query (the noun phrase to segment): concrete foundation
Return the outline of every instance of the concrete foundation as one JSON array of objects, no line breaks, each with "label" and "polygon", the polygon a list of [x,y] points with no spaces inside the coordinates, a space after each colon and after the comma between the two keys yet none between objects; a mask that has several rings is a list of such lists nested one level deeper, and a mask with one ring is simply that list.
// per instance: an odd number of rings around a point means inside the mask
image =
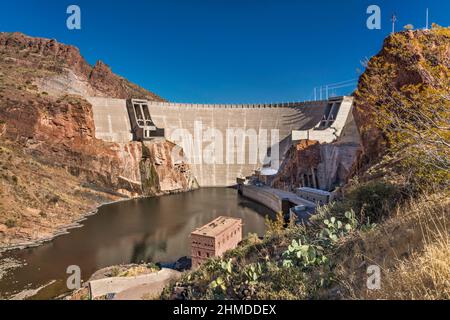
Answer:
[{"label": "concrete foundation", "polygon": [[[143,287],[147,290],[142,291],[142,294],[151,292],[155,294],[153,286],[160,290],[172,279],[176,279],[180,277],[181,273],[177,271],[169,269],[162,269],[159,271],[154,273],[131,277],[113,277],[90,281],[89,284],[89,290],[91,299],[103,296],[109,294],[116,294],[127,291],[131,289],[135,289]],[[140,297],[133,297],[139,300]]]},{"label": "concrete foundation", "polygon": [[[241,185],[240,190],[242,195],[257,202],[262,204],[270,209],[275,212],[282,212],[286,215],[289,211],[290,207],[302,205],[309,209],[313,209],[317,206],[315,203],[302,198],[293,193],[267,187],[259,187],[251,185]],[[287,202],[291,206],[288,208],[286,208],[283,202]]]}]

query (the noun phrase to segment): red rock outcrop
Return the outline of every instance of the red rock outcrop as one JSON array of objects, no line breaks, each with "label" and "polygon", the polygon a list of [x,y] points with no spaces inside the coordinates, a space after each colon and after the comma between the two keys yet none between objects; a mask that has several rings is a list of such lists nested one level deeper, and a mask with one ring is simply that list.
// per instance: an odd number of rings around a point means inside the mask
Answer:
[{"label": "red rock outcrop", "polygon": [[99,60],[93,68],[81,55],[79,49],[73,46],[62,44],[53,39],[29,37],[21,33],[0,33],[0,51],[3,53],[9,53],[9,59],[14,59],[17,64],[25,64],[33,67],[37,69],[51,71],[58,75],[71,71],[78,77],[80,81],[84,81],[93,89],[94,95],[99,95],[117,98],[143,98],[156,101],[165,101],[161,97],[138,86],[115,74],[111,70],[106,64]]},{"label": "red rock outcrop", "polygon": [[[320,148],[320,144],[318,141],[302,140],[295,146],[290,149],[277,175],[276,175],[271,183],[272,187],[290,191],[295,187],[304,186],[308,183],[312,187],[316,182],[310,177],[321,161]],[[307,177],[305,182],[304,178],[305,174]],[[311,180],[310,183],[307,181]]]},{"label": "red rock outcrop", "polygon": [[400,32],[390,36],[386,39],[380,52],[370,60],[364,73],[359,80],[358,87],[355,93],[354,108],[353,114],[361,135],[363,151],[356,167],[356,172],[362,172],[381,158],[385,153],[389,143],[376,121],[378,108],[388,102],[398,90],[407,85],[428,84],[438,84],[439,82],[430,74],[430,70],[440,65],[448,70],[450,65],[450,40],[448,36],[448,28],[437,29],[426,31],[421,30]]}]

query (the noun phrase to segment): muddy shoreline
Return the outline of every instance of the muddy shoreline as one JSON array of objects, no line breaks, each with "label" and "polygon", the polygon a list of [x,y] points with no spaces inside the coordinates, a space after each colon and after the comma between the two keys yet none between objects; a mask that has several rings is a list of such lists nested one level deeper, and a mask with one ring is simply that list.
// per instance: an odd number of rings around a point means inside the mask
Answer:
[{"label": "muddy shoreline", "polygon": [[97,214],[100,208],[104,206],[116,203],[140,199],[152,198],[159,197],[181,193],[190,192],[197,190],[196,188],[191,190],[185,190],[173,191],[154,196],[142,196],[127,198],[111,201],[104,202],[97,205],[94,209],[83,214],[79,217],[68,224],[66,224],[56,228],[54,232],[51,236],[34,240],[19,243],[5,246],[0,245],[0,259],[2,253],[16,250],[20,250],[37,247],[46,243],[50,242],[56,238],[60,236],[68,234],[70,230],[80,228],[84,226],[81,222],[87,220],[91,216]]},{"label": "muddy shoreline", "polygon": [[11,245],[4,246],[0,246],[0,254],[10,251],[19,250],[36,247],[51,241],[58,237],[62,235],[68,234],[70,230],[82,227],[81,221],[82,222],[88,219],[88,217],[92,216],[98,213],[99,208],[103,207],[103,206],[124,201],[132,200],[138,198],[126,198],[128,199],[123,199],[102,203],[93,210],[81,215],[81,216],[69,224],[63,225],[56,228],[54,233],[51,236],[34,240],[29,241]]}]

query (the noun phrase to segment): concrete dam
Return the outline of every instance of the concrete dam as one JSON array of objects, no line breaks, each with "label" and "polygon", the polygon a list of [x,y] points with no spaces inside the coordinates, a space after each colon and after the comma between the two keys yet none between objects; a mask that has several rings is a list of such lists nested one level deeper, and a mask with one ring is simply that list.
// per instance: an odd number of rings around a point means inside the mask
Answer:
[{"label": "concrete dam", "polygon": [[352,97],[337,97],[322,101],[264,104],[225,104],[221,105],[203,104],[188,104],[139,100],[129,100],[98,97],[91,97],[87,100],[92,104],[96,138],[111,142],[124,143],[135,140],[144,140],[162,136],[183,148],[186,160],[192,167],[193,173],[201,187],[230,186],[236,184],[236,178],[251,175],[255,170],[260,169],[276,172],[285,153],[295,140],[307,139],[330,143],[336,140],[341,134],[346,124],[351,121]]}]

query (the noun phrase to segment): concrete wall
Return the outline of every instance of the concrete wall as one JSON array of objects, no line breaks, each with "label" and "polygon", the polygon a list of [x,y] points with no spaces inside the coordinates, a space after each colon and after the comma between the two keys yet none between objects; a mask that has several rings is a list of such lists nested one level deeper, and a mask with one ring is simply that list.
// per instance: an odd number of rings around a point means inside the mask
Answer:
[{"label": "concrete wall", "polygon": [[[310,130],[316,127],[322,119],[328,102],[324,101],[271,104],[227,105],[188,104],[149,102],[149,107],[152,119],[157,127],[164,128],[166,138],[180,145],[190,157],[188,160],[200,186],[227,186],[234,185],[237,177],[243,177],[252,174],[254,170],[262,167],[265,155],[273,137],[280,143],[280,158],[290,144],[292,132],[296,130]],[[104,98],[88,98],[93,107],[97,138],[117,142],[124,142],[131,138],[129,121],[127,113],[125,100]],[[242,143],[244,150],[240,149],[233,152],[227,157],[230,153],[227,147],[227,131],[238,129],[243,130],[234,140],[236,144]],[[222,152],[223,158],[205,159],[212,147],[216,151],[221,148],[211,142],[216,136],[218,132],[223,137]],[[256,132],[258,139],[265,136],[268,140],[265,147],[263,142],[257,150],[250,147],[249,138],[244,133]],[[345,113],[349,100],[345,98],[344,114],[343,118],[348,117]],[[271,135],[271,130],[277,130],[279,136]],[[243,159],[237,159],[237,154],[245,155]],[[277,168],[278,163],[272,161],[271,166]],[[251,158],[260,153],[256,160]],[[342,123],[336,119],[336,124]]]},{"label": "concrete wall", "polygon": [[271,193],[270,192],[266,192],[262,189],[257,187],[251,186],[242,186],[242,195],[259,203],[265,206],[275,212],[282,212],[282,199]]},{"label": "concrete wall", "polygon": [[137,289],[142,286],[148,286],[149,292],[152,284],[157,285],[162,282],[167,283],[172,279],[176,279],[182,276],[180,272],[170,269],[163,268],[157,272],[137,276],[123,277],[112,277],[95,280],[89,282],[89,290],[91,299],[103,296],[109,294],[116,294],[131,289]]},{"label": "concrete wall", "polygon": [[86,98],[92,104],[95,127],[95,134],[96,138],[106,141],[111,142],[126,143],[132,140],[133,136],[132,136],[129,116],[126,107],[126,100],[95,97]]},{"label": "concrete wall", "polygon": [[304,140],[308,139],[318,141],[321,143],[330,143],[334,142],[337,138],[341,136],[343,130],[351,114],[353,102],[353,97],[344,97],[340,105],[339,111],[335,120],[333,124],[329,128],[322,130],[317,126],[311,129],[305,130],[296,130],[292,132],[292,141]]},{"label": "concrete wall", "polygon": [[242,195],[255,201],[269,208],[275,212],[283,212],[283,199],[290,201],[294,205],[303,205],[309,208],[315,208],[316,204],[315,203],[302,198],[293,193],[267,187],[259,187],[252,185],[240,185],[240,188]]}]

